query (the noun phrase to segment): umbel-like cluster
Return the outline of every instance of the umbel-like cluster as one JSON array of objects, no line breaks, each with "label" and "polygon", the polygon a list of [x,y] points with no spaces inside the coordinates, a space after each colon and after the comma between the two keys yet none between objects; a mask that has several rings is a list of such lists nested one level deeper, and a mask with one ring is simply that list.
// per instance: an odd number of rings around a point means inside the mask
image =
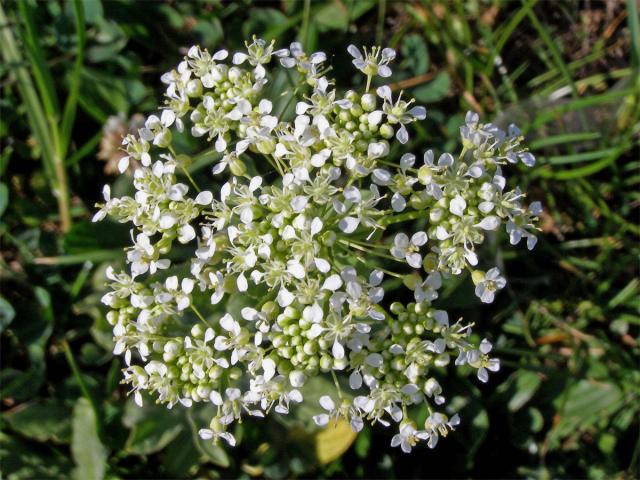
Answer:
[{"label": "umbel-like cluster", "polygon": [[[366,421],[398,429],[390,444],[408,452],[421,440],[431,447],[460,422],[458,416],[445,414],[445,398],[437,378],[451,362],[473,368],[481,382],[500,367],[488,340],[471,343],[471,327],[434,306],[443,280],[470,271],[480,301],[489,303],[506,282],[498,269],[478,270],[477,248],[488,234],[504,226],[514,245],[524,238],[530,250],[535,245],[534,226],[542,206],[536,201],[527,206],[521,190],[507,190],[502,167],[519,162],[531,167],[536,159],[522,145],[523,137],[514,125],[505,132],[469,112],[461,129],[462,147],[459,153],[395,154],[410,139],[407,126],[426,117],[426,109],[388,86],[370,88],[375,77],[389,77],[394,49],[348,47],[354,66],[366,76],[365,90],[340,92],[329,76],[325,53],[306,54],[298,42],[280,50],[257,38],[242,53],[214,52],[194,46],[177,68],[161,76],[167,86],[165,104],[158,115],[150,115],[138,136],[128,136],[123,143],[127,154],[118,165],[122,173],[134,164],[134,197],[111,198],[108,185],[94,222],[107,216],[131,226],[132,245],[126,249],[127,271],[107,270],[111,290],[103,298],[115,339],[115,353],[125,356],[124,378],[139,405],[145,390],[169,407],[210,401],[218,411],[200,437],[236,443],[229,426],[247,416],[288,413],[292,404],[302,402],[305,381],[320,374],[332,375],[336,390],[321,397],[315,422],[322,427],[342,417],[358,432]],[[190,158],[172,148],[172,130],[202,138],[220,156],[210,185],[196,185],[189,173]],[[276,110],[265,94],[272,62],[288,70],[290,84],[282,95],[295,103],[295,115]],[[216,314],[229,296],[240,293],[246,304],[239,315]],[[171,270],[170,251],[178,245],[192,253],[189,267]],[[427,404],[430,416],[419,426],[410,418],[410,406]],[[414,298],[408,304],[390,298]]]}]

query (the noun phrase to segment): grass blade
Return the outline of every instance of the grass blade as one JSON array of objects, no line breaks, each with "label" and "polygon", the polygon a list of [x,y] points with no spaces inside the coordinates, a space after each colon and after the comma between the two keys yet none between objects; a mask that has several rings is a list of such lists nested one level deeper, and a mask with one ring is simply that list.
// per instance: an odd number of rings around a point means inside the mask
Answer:
[{"label": "grass blade", "polygon": [[80,81],[82,70],[85,45],[86,41],[85,26],[84,8],[80,0],[73,0],[72,4],[73,8],[77,40],[77,53],[73,71],[71,77],[69,92],[65,104],[61,127],[60,136],[61,137],[59,154],[61,158],[65,158],[71,138],[71,132],[75,117],[79,91]]}]

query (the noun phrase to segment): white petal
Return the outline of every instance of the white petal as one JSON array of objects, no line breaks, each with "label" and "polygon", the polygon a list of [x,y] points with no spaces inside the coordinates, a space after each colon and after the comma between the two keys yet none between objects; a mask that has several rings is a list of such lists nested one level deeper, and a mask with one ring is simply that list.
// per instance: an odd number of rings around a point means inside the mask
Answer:
[{"label": "white petal", "polygon": [[203,205],[203,206],[211,204],[213,199],[213,194],[209,191],[202,191],[196,196],[195,203],[199,205]]},{"label": "white petal", "polygon": [[452,199],[449,206],[449,210],[455,215],[462,217],[466,208],[467,204],[465,200],[462,196],[458,195],[453,199]]},{"label": "white petal", "polygon": [[322,408],[328,411],[333,411],[335,408],[335,404],[331,397],[327,395],[324,395],[320,397],[319,402]]},{"label": "white petal", "polygon": [[497,229],[500,224],[500,221],[497,216],[490,216],[483,218],[483,220],[476,225],[485,230],[492,231]]},{"label": "white petal", "polygon": [[349,378],[349,384],[351,388],[355,390],[360,388],[362,385],[362,376],[358,370],[354,370],[351,374]]},{"label": "white petal", "polygon": [[339,275],[335,274],[334,274],[326,278],[322,286],[322,290],[327,290],[334,291],[334,292],[339,289],[342,285],[343,284],[342,280]]},{"label": "white petal", "polygon": [[401,212],[405,209],[406,205],[406,201],[402,195],[400,193],[396,192],[392,197],[391,202],[392,209],[396,212]]},{"label": "white petal", "polygon": [[277,301],[280,306],[284,308],[285,307],[289,306],[295,300],[295,296],[285,288],[282,288],[279,292],[277,296]]},{"label": "white petal", "polygon": [[345,354],[344,348],[341,343],[340,343],[336,340],[333,345],[332,348],[332,353],[335,359],[340,359],[344,358]]}]

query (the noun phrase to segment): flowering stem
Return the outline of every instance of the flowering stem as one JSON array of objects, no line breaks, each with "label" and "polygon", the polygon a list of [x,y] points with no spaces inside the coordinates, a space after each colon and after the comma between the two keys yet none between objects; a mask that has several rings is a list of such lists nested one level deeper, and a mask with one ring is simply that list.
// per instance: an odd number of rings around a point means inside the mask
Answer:
[{"label": "flowering stem", "polygon": [[379,0],[378,5],[378,21],[376,31],[376,42],[379,46],[382,44],[384,32],[384,23],[386,11],[386,0]]},{"label": "flowering stem", "polygon": [[211,324],[210,324],[193,304],[190,305],[190,306],[192,310],[201,321],[207,326],[213,328]]},{"label": "flowering stem", "polygon": [[308,44],[308,29],[310,16],[311,0],[305,0],[304,5],[302,23],[300,31],[300,40],[306,47]]},{"label": "flowering stem", "polygon": [[[402,275],[379,266],[376,266],[375,269],[381,271],[386,274],[392,276],[396,278],[403,278],[403,275]],[[368,265],[368,263],[362,258],[358,256],[354,257],[360,262],[366,265]]]},{"label": "flowering stem", "polygon": [[182,171],[185,175],[196,190],[198,192],[200,192],[201,191],[197,184],[196,184],[194,180],[187,170],[182,166],[181,165],[181,169]]},{"label": "flowering stem", "polygon": [[388,247],[384,245],[380,245],[372,244],[358,240],[353,239],[349,239],[342,237],[342,239],[346,240],[346,241],[355,243],[360,245],[364,247],[376,248],[383,249],[388,249]]},{"label": "flowering stem", "polygon": [[101,418],[97,402],[92,395],[86,385],[74,357],[69,344],[66,339],[62,339],[62,343],[66,359],[71,369],[81,391],[83,395],[89,403],[97,419],[96,426],[100,435],[102,434],[102,423],[99,419]]},{"label": "flowering stem", "polygon": [[402,222],[412,220],[419,218],[424,215],[425,212],[418,210],[413,211],[397,215],[395,215],[385,218],[381,219],[380,224],[384,226]]},{"label": "flowering stem", "polygon": [[334,370],[331,370],[331,374],[335,385],[337,390],[338,397],[342,400],[342,391],[335,373]]},{"label": "flowering stem", "polygon": [[392,260],[403,263],[401,260],[389,255],[378,252],[374,250],[368,249],[360,245],[355,244],[350,242],[343,239],[339,239],[339,243],[340,242],[348,246],[366,253],[387,259]]},{"label": "flowering stem", "polygon": [[[188,171],[184,166],[180,165],[180,167],[182,171],[196,190],[197,192],[201,191]],[[175,150],[172,145],[168,145],[168,147],[167,147],[175,159],[176,156],[177,157]]]}]

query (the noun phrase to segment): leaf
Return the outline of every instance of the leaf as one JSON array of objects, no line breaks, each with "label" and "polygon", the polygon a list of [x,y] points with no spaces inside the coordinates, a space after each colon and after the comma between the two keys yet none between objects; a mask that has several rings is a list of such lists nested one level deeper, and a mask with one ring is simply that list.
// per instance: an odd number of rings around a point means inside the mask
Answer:
[{"label": "leaf", "polygon": [[198,444],[198,448],[204,456],[205,460],[210,462],[222,468],[228,468],[230,465],[230,460],[225,450],[220,446],[215,444],[210,440],[203,440],[196,434],[197,438],[194,437],[195,442]]},{"label": "leaf", "polygon": [[71,437],[71,409],[58,400],[50,399],[29,404],[24,404],[11,411],[4,414],[2,418],[8,423],[11,429],[26,437],[42,442],[51,441],[59,443],[68,443]]},{"label": "leaf", "polygon": [[414,96],[418,101],[428,103],[436,102],[443,99],[448,94],[450,86],[450,78],[448,72],[440,72],[433,81],[415,88],[413,92]]},{"label": "leaf", "polygon": [[76,222],[72,227],[70,231],[64,235],[64,249],[66,253],[72,255],[87,252],[118,248],[122,248],[129,240],[129,235],[128,230],[124,225],[107,222]]},{"label": "leaf", "polygon": [[31,368],[22,374],[15,370],[9,370],[8,373],[2,372],[2,395],[6,397],[10,396],[19,401],[26,399],[36,393],[44,377],[45,369],[44,359],[46,346],[53,329],[53,312],[50,295],[44,288],[37,286],[33,288],[33,297],[26,301],[21,301],[15,304],[15,315],[23,321],[12,324],[11,330],[25,347],[28,352]]},{"label": "leaf", "polygon": [[76,465],[73,477],[79,480],[84,480],[88,479],[97,480],[103,479],[105,475],[108,452],[106,448],[100,441],[97,430],[97,419],[89,402],[84,398],[79,398],[73,410],[72,429],[72,436],[71,453]]},{"label": "leaf", "polygon": [[249,13],[249,17],[243,24],[242,28],[244,37],[250,39],[252,34],[255,34],[264,37],[266,41],[270,41],[272,35],[266,35],[267,31],[278,26],[283,26],[287,24],[288,20],[286,16],[283,13],[276,9],[270,8],[260,8],[258,9],[251,9]]},{"label": "leaf", "polygon": [[92,24],[96,23],[100,20],[102,20],[104,12],[101,0],[82,0],[83,7],[85,16],[86,22]]},{"label": "leaf", "polygon": [[515,393],[508,402],[508,407],[510,411],[515,412],[524,406],[533,396],[539,387],[540,385],[540,378],[537,373],[525,370],[520,370],[514,373],[513,377],[515,381]]},{"label": "leaf", "polygon": [[620,389],[612,383],[602,383],[586,380],[581,380],[567,390],[566,399],[562,407],[563,395],[559,396],[554,402],[559,409],[558,414],[560,420],[549,433],[549,439],[552,444],[563,438],[585,430],[600,421],[605,420],[619,410],[623,404],[624,398]]},{"label": "leaf", "polygon": [[160,451],[178,436],[184,427],[180,424],[180,419],[174,416],[164,416],[146,419],[136,425],[131,432],[125,446],[125,451],[132,454],[146,455]]},{"label": "leaf", "polygon": [[210,420],[214,413],[213,404],[202,406],[197,406],[186,411],[186,415],[191,431],[192,442],[201,454],[201,461],[210,462],[220,467],[225,468],[230,467],[230,460],[225,450],[219,444],[214,444],[212,440],[204,440],[198,435],[199,425],[203,425]]},{"label": "leaf", "polygon": [[190,432],[183,430],[166,448],[162,454],[162,463],[167,472],[171,477],[182,478],[193,477],[193,471],[199,464],[200,454],[197,448],[193,444]]},{"label": "leaf", "polygon": [[322,6],[313,12],[313,22],[317,24],[320,31],[337,30],[346,30],[349,24],[348,13],[343,3],[337,0],[334,0]]},{"label": "leaf", "polygon": [[24,441],[18,438],[0,431],[0,465],[2,465],[2,477],[9,479],[38,479],[69,478],[72,464],[68,457],[45,445]]},{"label": "leaf", "polygon": [[401,49],[402,58],[404,59],[401,64],[401,68],[406,69],[410,69],[415,76],[426,73],[429,67],[430,59],[426,44],[421,36],[416,34],[412,34],[405,37],[402,44]]},{"label": "leaf", "polygon": [[358,434],[352,430],[350,424],[345,420],[341,418],[335,422],[331,422],[323,429],[319,431],[315,436],[315,450],[318,461],[321,465],[327,464],[337,459],[348,450],[355,440]]},{"label": "leaf", "polygon": [[192,31],[201,37],[201,43],[211,49],[220,43],[224,36],[223,28],[218,18],[207,19],[207,20],[198,22]]},{"label": "leaf", "polygon": [[15,317],[15,311],[13,307],[4,297],[0,296],[0,333],[12,322]]},{"label": "leaf", "polygon": [[0,182],[0,217],[3,215],[8,205],[9,195],[8,187],[7,186],[4,182]]}]

